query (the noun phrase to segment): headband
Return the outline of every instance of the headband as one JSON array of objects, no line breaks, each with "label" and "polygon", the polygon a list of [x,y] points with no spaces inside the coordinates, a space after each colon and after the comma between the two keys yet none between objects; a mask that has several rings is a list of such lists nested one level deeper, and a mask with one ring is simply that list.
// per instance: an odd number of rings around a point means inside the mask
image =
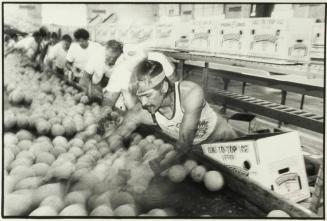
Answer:
[{"label": "headband", "polygon": [[[136,94],[137,96],[141,96],[145,94],[151,89],[152,89],[162,82],[165,78],[166,76],[164,72],[164,71],[158,75],[152,78],[151,79],[148,75],[146,79],[137,82],[137,89]],[[149,72],[150,72],[153,70],[151,69]]]}]

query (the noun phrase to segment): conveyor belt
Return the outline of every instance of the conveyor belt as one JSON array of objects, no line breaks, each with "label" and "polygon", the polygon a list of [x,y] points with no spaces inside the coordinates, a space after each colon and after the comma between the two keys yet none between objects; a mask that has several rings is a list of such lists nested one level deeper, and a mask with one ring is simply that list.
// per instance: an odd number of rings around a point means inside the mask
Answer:
[{"label": "conveyor belt", "polygon": [[320,133],[324,133],[324,117],[302,110],[285,106],[253,97],[242,95],[229,91],[211,88],[209,88],[208,93],[212,98],[216,102],[225,105],[232,106],[238,108],[242,107],[244,109],[250,110],[260,115],[266,116],[271,118],[278,119],[283,122],[291,124]]},{"label": "conveyor belt", "polygon": [[184,60],[199,61],[216,63],[232,65],[243,67],[253,68],[267,71],[273,74],[290,74],[304,76],[323,76],[324,72],[324,62],[309,62],[306,64],[299,64],[295,62],[280,61],[277,59],[270,59],[266,58],[258,59],[258,58],[250,60],[246,57],[241,57],[222,55],[210,54],[200,53],[182,52],[170,50],[158,49],[157,50],[162,52],[168,56],[180,60]]}]

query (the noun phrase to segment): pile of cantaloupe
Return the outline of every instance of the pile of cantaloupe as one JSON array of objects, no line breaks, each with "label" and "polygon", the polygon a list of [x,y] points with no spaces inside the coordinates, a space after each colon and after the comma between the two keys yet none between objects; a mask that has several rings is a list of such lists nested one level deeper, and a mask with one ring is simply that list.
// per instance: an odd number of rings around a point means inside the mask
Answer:
[{"label": "pile of cantaloupe", "polygon": [[[107,134],[117,130],[118,134],[103,141],[101,136],[96,133],[99,120],[101,119],[102,107],[95,103],[90,104],[84,94],[69,86],[56,77],[34,72],[31,68],[20,67],[19,58],[14,55],[8,57],[5,67],[5,90],[9,95],[12,106],[4,112],[4,191],[4,214],[10,216],[156,216],[173,216],[177,214],[170,208],[154,208],[149,211],[143,211],[136,201],[135,196],[145,192],[154,175],[148,163],[155,158],[160,158],[162,164],[176,155],[175,147],[152,135],[144,137],[137,133],[127,132],[136,128],[134,124],[118,127],[109,122]],[[186,162],[181,166],[170,170],[169,177],[175,182],[180,182],[189,173],[197,179],[205,182],[206,170],[192,162]],[[112,110],[111,117],[119,122],[121,116]],[[212,185],[212,181],[216,175],[208,174],[208,183]],[[24,103],[29,105],[19,105]]]},{"label": "pile of cantaloupe", "polygon": [[167,170],[164,174],[168,177],[171,182],[178,183],[183,182],[188,175],[189,175],[194,182],[199,183],[203,182],[205,187],[210,191],[218,191],[222,189],[224,185],[224,179],[221,173],[217,171],[213,170],[207,171],[206,167],[202,165],[198,165],[196,161],[189,159],[182,164],[178,164],[174,165]]}]

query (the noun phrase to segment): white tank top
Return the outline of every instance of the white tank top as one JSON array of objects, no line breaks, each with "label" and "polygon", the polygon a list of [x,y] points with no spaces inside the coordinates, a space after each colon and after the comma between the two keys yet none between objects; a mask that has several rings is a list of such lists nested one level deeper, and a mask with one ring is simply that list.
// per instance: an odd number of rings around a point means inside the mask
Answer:
[{"label": "white tank top", "polygon": [[[163,115],[158,111],[155,114],[155,116],[157,123],[164,133],[176,139],[179,139],[179,131],[180,127],[183,117],[184,113],[181,106],[180,97],[180,89],[179,82],[174,83],[175,91],[175,102],[174,111],[173,115],[171,119],[169,119]],[[201,114],[193,144],[197,144],[201,143],[206,140],[212,133],[216,127],[217,121],[217,115],[205,100],[205,102],[203,106]]]}]

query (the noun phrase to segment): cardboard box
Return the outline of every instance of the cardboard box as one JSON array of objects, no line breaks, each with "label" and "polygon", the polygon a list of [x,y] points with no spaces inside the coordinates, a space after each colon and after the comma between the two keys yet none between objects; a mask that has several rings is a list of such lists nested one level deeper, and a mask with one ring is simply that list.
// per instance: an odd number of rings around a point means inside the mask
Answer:
[{"label": "cardboard box", "polygon": [[211,31],[213,27],[213,22],[210,18],[205,20],[195,20],[192,25],[192,29],[190,35],[190,44],[189,49],[192,51],[206,52],[210,52],[214,51],[212,33]]},{"label": "cardboard box", "polygon": [[130,26],[127,37],[125,40],[125,43],[132,44],[138,44],[143,43],[147,41],[150,41],[153,37],[153,26],[149,25],[137,25],[135,26]]},{"label": "cardboard box", "polygon": [[223,164],[238,173],[246,176],[260,183],[264,186],[274,191],[295,202],[298,202],[309,197],[310,193],[308,183],[303,156],[301,148],[299,136],[297,132],[289,132],[285,133],[272,133],[251,135],[228,142],[220,142],[209,144],[205,144],[201,145],[205,155]]},{"label": "cardboard box", "polygon": [[190,42],[191,24],[193,23],[189,22],[175,22],[173,28],[173,33],[174,47],[172,48],[183,51],[187,51],[189,50]]},{"label": "cardboard box", "polygon": [[160,23],[155,27],[154,34],[154,44],[153,42],[154,47],[163,48],[170,48],[170,49],[174,48],[174,27],[173,23]]},{"label": "cardboard box", "polygon": [[315,45],[320,46],[324,46],[325,32],[325,23],[314,23],[312,29],[312,44]]},{"label": "cardboard box", "polygon": [[313,19],[304,19],[300,18],[294,19],[285,19],[263,18],[250,19],[250,40],[249,38],[250,45],[248,55],[262,57],[266,58],[283,59],[299,61],[307,61],[310,59],[311,37]]},{"label": "cardboard box", "polygon": [[243,19],[226,19],[222,21],[214,23],[213,28],[213,42],[214,52],[221,54],[243,55],[247,55],[248,50],[249,38],[249,19]]}]

